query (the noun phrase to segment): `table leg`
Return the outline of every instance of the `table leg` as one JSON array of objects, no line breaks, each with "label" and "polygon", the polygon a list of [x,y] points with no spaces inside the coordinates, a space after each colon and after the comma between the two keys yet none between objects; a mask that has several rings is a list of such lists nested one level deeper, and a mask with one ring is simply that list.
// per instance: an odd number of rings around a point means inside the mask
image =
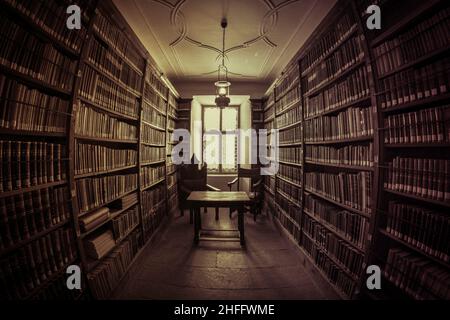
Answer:
[{"label": "table leg", "polygon": [[238,211],[238,227],[240,234],[240,244],[243,246],[245,246],[245,236],[244,217],[244,208],[239,208]]},{"label": "table leg", "polygon": [[199,225],[200,214],[200,210],[199,208],[195,208],[194,211],[194,244],[197,245],[198,245],[199,241],[199,229],[200,223]]}]

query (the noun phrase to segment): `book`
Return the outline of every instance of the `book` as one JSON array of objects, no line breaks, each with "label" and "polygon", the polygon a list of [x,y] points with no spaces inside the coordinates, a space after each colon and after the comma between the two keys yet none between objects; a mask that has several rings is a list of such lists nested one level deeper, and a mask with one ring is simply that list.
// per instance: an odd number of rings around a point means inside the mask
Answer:
[{"label": "book", "polygon": [[435,264],[424,258],[397,248],[389,249],[383,272],[385,277],[395,285],[411,297],[417,300],[445,300],[450,298],[450,292],[448,288],[450,287],[450,276],[448,270]]},{"label": "book", "polygon": [[137,188],[137,174],[123,174],[119,175],[114,175],[80,179],[76,181],[76,186],[78,202],[81,214],[98,207],[108,202],[112,201]]},{"label": "book", "polygon": [[82,104],[78,110],[75,121],[75,131],[76,135],[84,137],[112,139],[122,140],[126,142],[137,142],[137,127],[128,123],[112,117],[105,113],[98,112],[86,104]]},{"label": "book", "polygon": [[357,288],[357,284],[344,270],[344,269],[334,262],[318,244],[310,237],[306,233],[302,231],[301,236],[300,242],[302,247],[305,251],[308,256],[313,260],[315,265],[324,273],[331,283],[335,285],[342,292],[348,297],[352,297],[355,292]]},{"label": "book", "polygon": [[449,189],[450,185],[448,173],[450,166],[450,160],[435,158],[417,158],[396,156],[386,165],[385,173],[384,188],[390,190],[412,195],[425,199],[429,199],[439,201],[450,202],[450,193]]},{"label": "book", "polygon": [[139,93],[141,89],[142,75],[127,63],[117,52],[110,50],[106,44],[100,42],[93,36],[90,43],[89,52],[86,60],[93,64],[104,73],[114,78],[115,82],[121,84],[133,92],[137,94]]},{"label": "book", "polygon": [[145,143],[164,146],[165,145],[166,133],[163,131],[158,130],[153,128],[145,123],[142,123],[141,126],[141,139],[140,139],[142,143]]},{"label": "book", "polygon": [[305,146],[305,161],[315,164],[345,165],[352,166],[373,167],[374,161],[373,143],[369,141],[369,143],[357,145],[348,145],[341,147],[317,146],[314,145],[310,146]]},{"label": "book", "polygon": [[115,240],[114,240],[112,231],[107,230],[103,232],[92,236],[91,236],[83,241],[84,246],[86,254],[91,258],[95,260],[98,260],[102,258],[114,248],[115,244]]},{"label": "book", "polygon": [[373,125],[373,119],[374,107],[361,108],[355,107],[351,107],[335,116],[325,116],[308,120],[304,122],[304,138],[306,142],[318,142],[338,140],[349,139],[361,137],[368,137],[372,136],[374,132]]},{"label": "book", "polygon": [[137,165],[137,151],[132,149],[118,149],[101,145],[86,143],[79,141],[75,142],[75,174],[79,175],[91,173],[98,173]]},{"label": "book", "polygon": [[450,106],[441,106],[443,107],[429,108],[413,112],[390,115],[384,119],[384,142],[390,144],[406,144],[445,143],[450,142]]},{"label": "book", "polygon": [[356,173],[346,173],[342,172],[338,174],[321,172],[305,172],[305,190],[315,192],[331,200],[342,204],[346,206],[368,214],[372,213],[372,173],[363,171]]},{"label": "book", "polygon": [[124,238],[133,229],[139,224],[139,214],[138,207],[136,206],[132,209],[128,210],[121,214],[117,217],[112,220],[114,237],[117,242]]},{"label": "book", "polygon": [[107,299],[110,295],[128,269],[141,246],[143,239],[142,235],[139,230],[136,230],[122,242],[104,259],[100,263],[95,269],[87,275],[88,281],[94,297],[97,299]]},{"label": "book", "polygon": [[428,54],[447,48],[450,43],[447,34],[449,26],[450,7],[446,6],[437,12],[402,32],[398,33],[392,38],[375,47],[373,50],[375,56],[377,71],[380,76],[382,76],[398,69],[406,64],[413,62]]},{"label": "book", "polygon": [[138,118],[139,102],[138,96],[133,92],[126,90],[123,86],[112,80],[107,76],[97,71],[86,63],[81,68],[82,80],[79,90],[79,95],[84,99],[107,110],[127,116],[136,119]]},{"label": "book", "polygon": [[79,218],[80,227],[86,232],[96,226],[94,222],[101,220],[102,222],[108,219],[110,215],[110,211],[108,207],[103,207],[88,214],[84,216]]},{"label": "book", "polygon": [[59,274],[69,262],[73,261],[76,257],[75,243],[72,230],[64,228],[59,228],[17,249],[7,256],[0,259],[0,272],[2,275],[2,286],[0,286],[0,296],[5,299],[12,300],[20,300],[30,298],[34,291],[43,289],[42,284]]},{"label": "book", "polygon": [[162,180],[165,176],[165,165],[161,165],[157,166],[146,166],[141,168],[140,177],[141,184],[142,188],[145,188],[150,186],[157,182]]},{"label": "book", "polygon": [[311,194],[307,193],[305,194],[304,211],[315,219],[319,223],[332,229],[343,238],[348,240],[348,242],[360,250],[363,250],[366,236],[369,230],[369,220],[363,216],[340,208],[332,205]]},{"label": "book", "polygon": [[[2,20],[0,27],[0,33],[3,40],[4,38],[4,44],[0,50],[0,65],[7,69],[15,71],[25,77],[29,77],[48,86],[67,93],[72,89],[74,81],[77,61],[67,56],[51,43],[37,36],[9,17],[6,10],[2,10],[1,16]],[[23,92],[17,91],[18,96],[23,95]]]},{"label": "book", "polygon": [[[450,260],[450,249],[448,245],[450,235],[449,231],[450,218],[442,212],[441,212],[424,207],[410,204],[400,201],[389,201],[385,230],[394,237],[406,242],[420,250],[426,254],[437,258],[448,264]],[[420,225],[416,223],[419,221]]]},{"label": "book", "polygon": [[339,17],[332,27],[323,32],[316,42],[316,45],[311,47],[300,61],[300,70],[302,71],[302,75],[308,72],[332,50],[339,46],[346,38],[350,34],[356,30],[356,21],[354,15],[350,10],[339,16]]}]

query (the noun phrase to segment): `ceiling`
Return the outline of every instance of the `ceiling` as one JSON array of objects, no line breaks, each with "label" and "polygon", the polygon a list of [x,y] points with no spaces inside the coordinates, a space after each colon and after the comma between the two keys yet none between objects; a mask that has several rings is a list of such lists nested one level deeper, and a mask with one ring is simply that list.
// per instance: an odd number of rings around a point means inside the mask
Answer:
[{"label": "ceiling", "polygon": [[271,83],[280,73],[335,3],[337,0],[112,0],[166,76],[175,84],[192,81],[208,81],[217,78],[218,59],[222,45],[222,31],[220,22],[223,17],[227,17],[228,23],[226,35],[227,64],[231,81],[259,83]]}]

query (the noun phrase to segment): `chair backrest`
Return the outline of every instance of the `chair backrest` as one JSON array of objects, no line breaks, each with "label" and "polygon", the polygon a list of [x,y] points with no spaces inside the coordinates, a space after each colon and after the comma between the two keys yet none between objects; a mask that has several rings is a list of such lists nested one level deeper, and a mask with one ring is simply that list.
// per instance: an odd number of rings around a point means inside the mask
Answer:
[{"label": "chair backrest", "polygon": [[237,186],[239,191],[240,189],[240,179],[243,178],[249,178],[250,180],[250,191],[256,191],[254,190],[253,189],[253,185],[257,183],[261,180],[262,180],[262,177],[260,173],[260,168],[258,167],[245,168],[238,166],[238,183],[237,181],[238,186]]},{"label": "chair backrest", "polygon": [[[207,183],[207,164],[205,163],[201,164],[200,166],[192,161],[188,164],[184,164],[180,165],[179,170],[179,179],[178,181],[188,189],[192,191],[205,191]],[[193,160],[195,156],[194,154],[192,160]]]}]

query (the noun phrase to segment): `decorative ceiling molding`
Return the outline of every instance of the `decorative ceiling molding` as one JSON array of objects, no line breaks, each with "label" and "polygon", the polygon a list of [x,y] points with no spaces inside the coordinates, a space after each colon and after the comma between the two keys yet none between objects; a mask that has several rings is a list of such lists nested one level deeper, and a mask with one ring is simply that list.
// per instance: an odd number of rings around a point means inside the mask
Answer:
[{"label": "decorative ceiling molding", "polygon": [[[268,61],[273,51],[278,45],[269,39],[269,34],[277,25],[280,10],[287,6],[302,0],[287,0],[277,5],[276,5],[270,0],[260,0],[269,9],[263,17],[260,23],[258,36],[254,38],[244,42],[240,45],[234,46],[225,50],[225,55],[235,51],[247,48],[261,41],[263,41],[269,48],[268,53],[259,71],[261,73]],[[180,44],[183,41],[200,48],[206,49],[217,53],[220,58],[222,53],[219,48],[203,43],[188,36],[188,29],[185,17],[181,10],[184,4],[188,3],[188,0],[180,0],[174,4],[167,1],[169,0],[152,0],[170,9],[170,24],[178,33],[178,37],[173,41],[169,45],[178,65],[182,70],[182,63],[176,51],[176,46]],[[229,71],[229,74],[244,78],[256,78],[256,76],[245,75],[237,72]],[[210,71],[212,72],[201,73],[200,77],[210,75],[217,71]]]}]

